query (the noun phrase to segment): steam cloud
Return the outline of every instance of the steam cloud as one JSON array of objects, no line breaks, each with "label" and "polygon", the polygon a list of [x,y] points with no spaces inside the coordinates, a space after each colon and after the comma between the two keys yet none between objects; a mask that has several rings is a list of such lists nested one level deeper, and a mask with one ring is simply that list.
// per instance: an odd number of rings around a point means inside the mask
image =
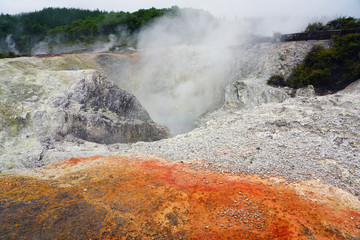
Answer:
[{"label": "steam cloud", "polygon": [[155,122],[168,126],[175,135],[191,131],[195,126],[194,122],[204,114],[221,106],[224,101],[224,88],[231,82],[232,63],[235,59],[232,53],[235,47],[264,39],[255,35],[267,36],[267,40],[271,40],[271,36],[276,32],[284,30],[288,32],[299,31],[307,25],[308,19],[277,17],[239,19],[231,21],[214,17],[207,12],[191,9],[181,9],[177,17],[171,16],[164,16],[139,34],[138,47],[141,51],[138,61],[134,63],[133,75],[131,79],[119,82],[120,87],[128,90],[136,96],[149,112]]},{"label": "steam cloud", "polygon": [[[160,18],[140,32],[137,37],[139,53],[137,58],[130,63],[123,60],[112,65],[106,62],[107,75],[122,88],[134,94],[148,111],[155,122],[168,126],[174,135],[191,131],[195,126],[195,121],[204,114],[221,106],[224,99],[224,89],[231,79],[229,75],[231,64],[234,58],[232,54],[233,47],[253,41],[255,34],[271,36],[275,31],[288,32],[295,32],[304,29],[309,20],[305,19],[287,18],[282,17],[274,18],[238,19],[230,21],[213,17],[210,13],[201,10],[187,9],[180,9],[176,16],[165,16]],[[121,45],[122,38],[129,42],[135,42],[126,33],[126,29],[120,29],[113,35],[109,35],[107,42],[97,42],[91,47],[94,52],[104,52],[115,46]],[[55,50],[48,42],[58,42],[55,38],[42,42],[33,49],[32,54],[51,53],[60,53],[81,50],[82,46],[62,46],[60,41]]]},{"label": "steam cloud", "polygon": [[190,9],[182,9],[176,17],[166,16],[160,19],[139,34],[138,48],[141,50],[139,58],[133,65],[134,70],[131,79],[121,79],[118,85],[134,94],[149,112],[155,122],[168,126],[174,134],[184,133],[196,127],[194,121],[208,111],[221,106],[223,99],[223,90],[227,82],[227,76],[231,59],[231,46],[241,43],[247,34],[245,27],[238,23],[231,23],[212,17],[208,12]]},{"label": "steam cloud", "polygon": [[105,52],[117,45],[126,37],[127,37],[125,33],[119,37],[114,34],[110,34],[108,37],[108,41],[98,41],[91,45],[85,45],[81,43],[69,45],[70,44],[63,44],[59,39],[53,38],[48,38],[38,43],[32,48],[31,53],[32,55],[47,54],[55,54],[73,52],[87,50],[85,51],[100,52]]},{"label": "steam cloud", "polygon": [[17,50],[16,45],[12,38],[12,34],[9,35],[8,34],[5,40],[6,43],[9,50],[9,52],[14,52],[12,53],[17,54],[21,53]]}]

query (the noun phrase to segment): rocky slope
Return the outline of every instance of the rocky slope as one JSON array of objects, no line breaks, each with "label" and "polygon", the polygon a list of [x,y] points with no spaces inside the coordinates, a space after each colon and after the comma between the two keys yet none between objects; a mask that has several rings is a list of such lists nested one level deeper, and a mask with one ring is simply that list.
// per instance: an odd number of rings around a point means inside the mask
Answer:
[{"label": "rocky slope", "polygon": [[154,123],[147,112],[133,95],[122,90],[106,78],[104,74],[95,70],[91,63],[75,56],[68,57],[38,58],[2,59],[0,65],[0,128],[0,171],[15,169],[39,167],[49,163],[63,159],[67,156],[61,153],[61,146],[58,150],[59,156],[54,156],[53,151],[65,140],[75,142],[88,141],[105,144],[116,143],[127,143],[139,141],[153,141],[170,136],[167,129]]},{"label": "rocky slope", "polygon": [[292,68],[300,64],[307,54],[315,45],[319,44],[328,47],[330,43],[329,41],[304,41],[300,42],[270,43],[266,43],[251,45],[246,45],[234,48],[235,59],[230,69],[229,84],[225,90],[225,107],[250,108],[266,103],[273,102],[281,102],[290,98],[291,92],[289,89],[280,89],[267,86],[266,81],[273,75],[281,75],[285,77],[290,75]]},{"label": "rocky slope", "polygon": [[289,99],[282,103],[269,103],[252,109],[240,110],[221,110],[212,114],[216,117],[189,133],[153,143],[136,143],[124,152],[135,154],[145,154],[172,160],[206,159],[205,166],[215,171],[222,172],[253,174],[259,174],[263,176],[280,176],[290,181],[297,181],[307,179],[313,179],[345,189],[355,195],[360,195],[360,168],[359,164],[360,154],[360,94],[338,94],[331,96],[307,98],[303,97]]}]

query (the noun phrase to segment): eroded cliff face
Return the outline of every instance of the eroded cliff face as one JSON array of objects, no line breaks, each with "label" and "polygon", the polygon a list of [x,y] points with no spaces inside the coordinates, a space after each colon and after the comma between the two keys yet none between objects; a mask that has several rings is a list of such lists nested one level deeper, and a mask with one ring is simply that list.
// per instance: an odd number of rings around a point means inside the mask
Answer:
[{"label": "eroded cliff face", "polygon": [[70,55],[65,57],[5,59],[1,60],[0,93],[0,123],[1,129],[0,134],[1,148],[0,146],[1,171],[12,169],[29,168],[38,167],[57,160],[61,160],[64,156],[59,159],[48,156],[48,152],[57,148],[58,143],[67,140],[75,142],[83,140],[102,144],[121,143],[130,143],[138,141],[153,141],[170,136],[167,128],[154,123],[147,112],[133,95],[121,89],[113,83],[102,73],[96,70],[96,64],[79,57]]},{"label": "eroded cliff face", "polygon": [[230,84],[225,88],[225,107],[229,108],[233,107],[238,108],[252,108],[266,103],[277,102],[282,102],[291,97],[291,90],[286,88],[275,88],[267,85],[266,82],[272,75],[281,75],[285,77],[289,76],[292,69],[300,63],[315,45],[319,44],[328,47],[330,42],[326,40],[324,41],[308,41],[290,42],[268,43],[264,43],[252,45],[245,45],[240,47],[234,48],[234,61],[231,67],[229,77]]}]

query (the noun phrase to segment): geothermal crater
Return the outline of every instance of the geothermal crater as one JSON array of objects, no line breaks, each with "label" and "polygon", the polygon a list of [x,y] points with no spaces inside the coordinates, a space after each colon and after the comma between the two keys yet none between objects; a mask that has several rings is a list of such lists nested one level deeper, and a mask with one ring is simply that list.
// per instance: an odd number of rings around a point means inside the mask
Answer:
[{"label": "geothermal crater", "polygon": [[178,46],[124,54],[99,53],[66,54],[58,56],[0,59],[0,165],[0,238],[13,239],[85,238],[92,239],[360,239],[360,234],[360,113],[359,83],[333,95],[315,96],[311,88],[299,90],[292,99],[290,89],[274,88],[266,85],[266,80],[273,74],[288,75],[293,67],[298,65],[315,44],[329,45],[328,41],[246,44],[209,53],[204,47]]}]

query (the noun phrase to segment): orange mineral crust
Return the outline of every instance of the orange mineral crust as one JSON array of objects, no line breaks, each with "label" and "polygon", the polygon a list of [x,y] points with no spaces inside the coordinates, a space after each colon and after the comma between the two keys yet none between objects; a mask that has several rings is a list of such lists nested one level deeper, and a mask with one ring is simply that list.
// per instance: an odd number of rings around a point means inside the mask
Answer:
[{"label": "orange mineral crust", "polygon": [[334,195],[312,193],[310,186],[301,188],[301,183],[289,184],[278,179],[262,179],[257,176],[235,176],[217,173],[196,167],[194,163],[175,163],[148,157],[120,156],[108,157],[96,156],[88,158],[73,158],[36,170],[21,173],[0,175],[0,239],[360,239],[360,212],[356,205],[339,199]]}]

